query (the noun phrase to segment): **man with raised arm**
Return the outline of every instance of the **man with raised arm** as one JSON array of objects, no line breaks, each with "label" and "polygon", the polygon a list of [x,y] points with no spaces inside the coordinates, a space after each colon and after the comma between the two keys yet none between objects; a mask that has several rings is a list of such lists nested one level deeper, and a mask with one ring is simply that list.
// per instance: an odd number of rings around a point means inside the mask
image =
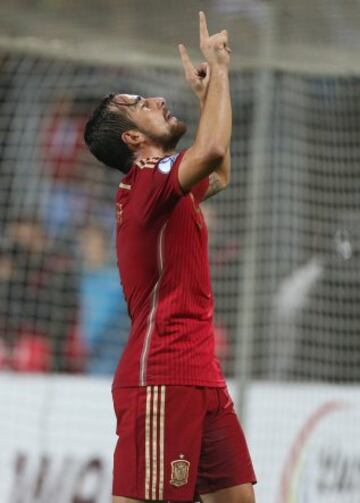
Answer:
[{"label": "man with raised arm", "polygon": [[199,205],[206,198],[225,188],[229,184],[230,162],[229,150],[232,116],[229,83],[230,50],[226,30],[209,36],[205,15],[200,11],[200,48],[206,61],[196,69],[192,64],[185,47],[180,44],[179,49],[187,80],[200,101],[201,114],[195,139],[190,148],[179,153],[175,149],[187,126],[171,114],[163,98],[111,93],[100,103],[86,126],[85,140],[90,150],[101,162],[126,174],[120,183],[116,199],[117,217],[117,250],[119,270],[131,320],[131,332],[113,381],[113,396],[116,415],[118,440],[114,457],[113,503],[126,503],[148,501],[193,501],[197,494],[204,503],[255,503],[253,485],[256,480],[245,438],[235,412],[219,365],[214,355],[213,303],[207,248],[207,230]]}]

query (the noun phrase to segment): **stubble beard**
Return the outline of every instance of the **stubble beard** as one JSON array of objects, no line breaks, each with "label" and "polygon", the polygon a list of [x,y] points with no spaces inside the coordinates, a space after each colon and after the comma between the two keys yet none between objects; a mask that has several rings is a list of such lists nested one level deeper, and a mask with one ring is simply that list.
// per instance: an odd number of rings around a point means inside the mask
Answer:
[{"label": "stubble beard", "polygon": [[168,132],[164,134],[158,135],[145,131],[144,132],[157,147],[163,148],[164,152],[169,151],[175,149],[179,141],[186,132],[187,128],[186,124],[182,121],[176,120],[175,124],[171,124]]}]

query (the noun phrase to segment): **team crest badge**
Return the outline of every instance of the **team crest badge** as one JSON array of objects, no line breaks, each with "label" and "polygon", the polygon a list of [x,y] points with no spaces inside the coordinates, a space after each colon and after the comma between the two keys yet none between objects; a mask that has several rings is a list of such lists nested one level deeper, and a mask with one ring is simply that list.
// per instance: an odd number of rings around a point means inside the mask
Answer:
[{"label": "team crest badge", "polygon": [[180,487],[185,485],[188,483],[188,479],[190,466],[190,462],[184,459],[180,455],[181,459],[175,460],[171,462],[171,477],[170,484],[176,487]]},{"label": "team crest badge", "polygon": [[175,161],[178,156],[178,154],[170,156],[168,156],[159,161],[158,167],[161,172],[165,174],[168,174],[170,171]]}]

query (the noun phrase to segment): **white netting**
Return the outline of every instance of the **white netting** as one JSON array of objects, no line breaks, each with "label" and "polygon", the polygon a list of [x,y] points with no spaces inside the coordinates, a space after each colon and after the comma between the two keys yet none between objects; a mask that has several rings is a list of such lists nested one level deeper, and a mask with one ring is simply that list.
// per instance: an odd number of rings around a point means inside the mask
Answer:
[{"label": "white netting", "polygon": [[[245,224],[246,211],[256,211],[257,238],[256,249],[249,260],[256,260],[254,370],[261,375],[346,380],[358,378],[357,298],[356,293],[357,247],[358,135],[359,82],[356,77],[307,76],[276,71],[268,78],[259,80],[253,71],[233,73],[234,134],[232,146],[233,162],[233,183],[227,191],[204,206],[209,218],[214,289],[217,302],[219,350],[227,372],[233,373],[232,346],[236,339],[238,311],[242,289],[238,271],[247,269],[245,247],[251,245],[251,223]],[[113,261],[113,198],[119,176],[92,161],[82,142],[82,128],[87,115],[98,98],[111,89],[123,89],[147,95],[162,94],[167,96],[169,103],[189,124],[188,139],[193,135],[198,115],[196,104],[185,89],[180,71],[161,69],[118,69],[84,66],[41,58],[8,54],[3,57],[1,122],[3,126],[1,203],[2,207],[2,302],[7,352],[14,352],[20,332],[26,341],[30,335],[42,334],[50,345],[36,345],[33,351],[50,351],[52,356],[49,370],[84,371],[84,350],[91,344],[94,356],[114,361],[126,338],[127,322],[121,295],[116,286],[117,275]],[[253,122],[255,83],[266,86],[262,99],[269,101],[267,124],[272,125],[261,133],[265,138],[253,137],[259,132]],[[119,306],[103,303],[96,297],[102,277],[105,283],[102,298],[111,298],[112,287],[119,297]],[[255,204],[251,190],[253,168],[260,172]],[[32,344],[19,342],[20,353]]]},{"label": "white netting", "polygon": [[[15,474],[11,482],[19,499],[17,461],[31,452],[36,462],[46,457],[47,448],[60,451],[63,461],[78,439],[91,450],[98,410],[88,394],[84,408],[78,404],[82,395],[101,383],[88,375],[111,375],[126,340],[129,324],[119,284],[114,255],[114,197],[120,175],[98,165],[82,144],[82,128],[89,112],[102,96],[113,90],[166,97],[171,109],[188,123],[188,133],[180,147],[190,143],[197,125],[198,108],[185,84],[176,55],[176,43],[188,40],[192,50],[197,44],[196,12],[200,8],[208,9],[210,28],[229,27],[233,50],[232,95],[234,118],[232,149],[233,174],[230,189],[203,204],[210,231],[210,254],[216,306],[216,348],[227,377],[238,385],[240,406],[249,411],[255,449],[263,470],[258,477],[271,480],[273,493],[262,487],[265,503],[274,502],[279,489],[273,472],[283,460],[288,469],[286,451],[304,422],[339,389],[339,397],[351,403],[351,385],[360,383],[360,263],[360,142],[360,71],[358,56],[360,15],[357,1],[292,0],[268,2],[259,0],[183,1],[168,0],[166,9],[161,10],[162,1],[104,1],[109,11],[99,11],[96,1],[65,8],[66,2],[41,2],[44,11],[20,0],[13,9],[1,4],[0,29],[0,251],[0,371],[11,371],[3,378],[12,415],[4,416],[5,440],[0,451],[0,484],[4,468],[11,466]],[[59,377],[29,382],[24,403],[21,389],[16,393],[17,373],[32,371],[86,375],[66,385]],[[320,447],[318,452],[331,452],[338,471],[357,466],[358,450],[339,464],[337,453]],[[331,492],[339,501],[359,501],[356,486],[352,493]],[[46,476],[32,478],[34,499]],[[88,420],[82,433],[77,422],[82,409]],[[77,423],[67,437],[65,422]],[[71,383],[76,382],[81,384],[71,399]],[[345,384],[323,389],[319,382]],[[356,413],[346,420],[357,429]],[[42,399],[31,396],[31,389],[38,389]],[[19,430],[21,434],[16,443],[11,437]],[[98,427],[110,432],[107,422]],[[57,19],[65,19],[63,31]],[[288,389],[289,380],[299,383]],[[110,480],[110,469],[106,463],[106,475]],[[309,487],[301,480],[297,487]]]},{"label": "white netting", "polygon": [[[114,196],[121,175],[99,166],[88,153],[82,141],[82,132],[86,118],[98,100],[111,89],[146,95],[165,95],[171,108],[189,124],[188,140],[193,135],[198,117],[197,104],[186,89],[181,71],[151,68],[141,69],[91,67],[17,54],[5,56],[2,63],[3,91],[2,117],[4,133],[2,156],[1,210],[2,219],[3,273],[2,290],[3,322],[6,329],[3,335],[3,368],[30,370],[32,365],[39,370],[102,373],[111,374],[127,338],[128,322],[114,260]],[[227,373],[232,373],[231,345],[235,342],[239,254],[243,224],[239,216],[243,214],[248,144],[246,136],[251,121],[252,99],[251,83],[253,78],[250,74],[234,75],[234,106],[238,111],[235,118],[233,183],[227,194],[206,205],[209,220],[214,268],[214,286],[217,297],[218,351]],[[32,354],[26,363],[26,350]]]},{"label": "white netting", "polygon": [[250,260],[254,262],[255,278],[249,279],[254,292],[252,336],[254,371],[269,378],[336,381],[359,381],[360,344],[359,333],[359,261],[360,205],[358,199],[360,184],[359,158],[360,154],[358,137],[360,103],[359,99],[360,79],[354,76],[343,77],[315,75],[307,76],[276,71],[266,82],[266,98],[270,104],[265,141],[258,146],[263,164],[254,167],[259,171],[255,228],[246,230],[256,232],[256,239]]}]

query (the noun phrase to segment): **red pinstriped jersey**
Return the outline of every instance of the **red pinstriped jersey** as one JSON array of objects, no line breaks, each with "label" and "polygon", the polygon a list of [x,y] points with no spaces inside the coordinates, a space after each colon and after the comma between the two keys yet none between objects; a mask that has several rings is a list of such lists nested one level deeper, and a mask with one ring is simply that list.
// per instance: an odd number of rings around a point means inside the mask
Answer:
[{"label": "red pinstriped jersey", "polygon": [[144,160],[134,165],[120,184],[116,197],[117,219],[117,254],[120,276],[131,319],[131,329],[128,341],[115,374],[113,386],[140,386],[164,384],[221,387],[225,385],[219,364],[214,355],[213,301],[208,258],[207,228],[199,206],[208,186],[208,179],[202,181],[185,195],[178,182],[178,170],[184,152],[174,156]]}]

